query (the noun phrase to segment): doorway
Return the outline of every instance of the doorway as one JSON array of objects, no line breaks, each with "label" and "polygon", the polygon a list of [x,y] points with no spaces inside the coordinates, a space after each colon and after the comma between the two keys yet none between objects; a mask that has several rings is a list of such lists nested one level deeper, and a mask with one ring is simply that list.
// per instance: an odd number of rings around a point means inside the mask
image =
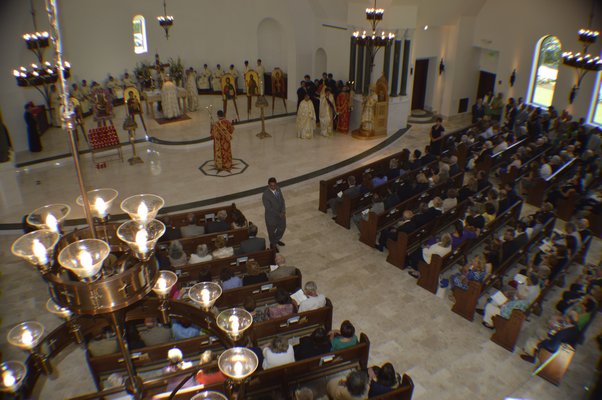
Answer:
[{"label": "doorway", "polygon": [[421,109],[420,110],[424,109],[426,96],[427,83],[429,63],[429,59],[417,59],[415,63],[414,74],[414,80],[412,96],[412,103],[411,110]]},{"label": "doorway", "polygon": [[478,86],[477,95],[476,99],[483,98],[489,92],[493,93],[494,91],[496,80],[496,74],[490,73],[491,72],[480,71]]}]

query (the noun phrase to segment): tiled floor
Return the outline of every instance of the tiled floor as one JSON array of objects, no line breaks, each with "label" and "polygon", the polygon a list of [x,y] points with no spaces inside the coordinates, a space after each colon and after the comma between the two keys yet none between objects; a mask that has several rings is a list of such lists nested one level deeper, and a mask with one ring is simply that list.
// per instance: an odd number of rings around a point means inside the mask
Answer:
[{"label": "tiled floor", "polygon": [[[282,189],[287,202],[288,228],[283,239],[287,245],[281,250],[290,264],[301,268],[304,280],[314,280],[334,304],[334,326],[347,318],[354,323],[358,332],[365,332],[371,340],[371,363],[392,362],[400,372],[406,372],[415,380],[415,400],[527,398],[533,400],[584,399],[585,387],[590,381],[599,352],[591,337],[602,329],[602,319],[598,317],[589,330],[590,339],[578,349],[568,374],[558,388],[531,374],[533,366],[519,359],[518,352],[510,353],[489,340],[491,332],[481,326],[479,317],[471,323],[451,312],[449,299],[437,297],[417,286],[414,278],[385,262],[385,255],[360,243],[356,229],[347,230],[335,224],[329,216],[317,210],[319,178],[314,178]],[[163,195],[169,204],[216,196],[262,185],[270,174],[281,179],[299,175],[358,153],[375,144],[340,136],[330,139],[317,137],[312,141],[300,141],[294,138],[294,118],[268,122],[268,130],[275,138],[261,141],[254,137],[257,125],[237,128],[234,152],[254,167],[238,177],[210,178],[197,171],[201,161],[211,156],[208,144],[180,147],[148,146],[149,153],[143,153],[146,163],[139,168],[113,162],[106,170],[97,171],[88,164],[86,171],[90,186],[113,186],[120,190],[120,197],[144,191]],[[59,320],[43,309],[49,294],[40,277],[26,264],[17,260],[10,254],[9,247],[18,234],[7,233],[0,236],[0,258],[2,262],[0,285],[0,342],[4,359],[24,359],[24,353],[6,346],[5,334],[13,324],[28,319],[37,319],[51,329],[59,324]],[[20,173],[13,183],[18,194],[10,205],[2,204],[0,222],[13,222],[26,212],[50,201],[62,200],[72,203],[77,191],[69,166],[42,166]],[[47,381],[38,397],[45,399],[60,399],[93,389],[82,350],[74,346],[55,364],[59,379]],[[427,142],[429,125],[413,127],[397,142],[356,165],[378,158],[407,146],[411,148],[421,147]],[[241,210],[265,232],[260,195],[235,200]],[[521,341],[545,321],[545,315],[530,321]],[[590,260],[599,260],[602,243],[596,239],[590,251]],[[447,121],[448,129],[462,125],[465,121]],[[546,314],[550,313],[551,300],[546,306]]]}]

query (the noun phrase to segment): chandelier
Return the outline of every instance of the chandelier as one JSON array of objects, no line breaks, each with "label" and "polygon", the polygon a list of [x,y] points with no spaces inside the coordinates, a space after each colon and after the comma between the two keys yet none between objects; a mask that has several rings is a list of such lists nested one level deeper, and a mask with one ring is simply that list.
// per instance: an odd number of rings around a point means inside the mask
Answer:
[{"label": "chandelier", "polygon": [[377,33],[377,26],[384,16],[384,9],[376,8],[376,0],[374,0],[374,8],[366,8],[366,18],[369,22],[371,26],[371,31],[362,30],[364,31],[355,31],[352,36],[361,44],[376,47],[383,47],[391,43],[395,39],[395,35],[392,31],[388,33],[384,31]]},{"label": "chandelier", "polygon": [[[598,56],[594,57],[587,52],[590,45],[595,43],[600,32],[588,28],[586,29],[579,29],[578,34],[579,42],[582,43],[582,51],[574,54],[573,52],[562,52],[562,61],[564,65],[575,68],[577,71],[577,81],[571,90],[569,97],[569,102],[572,104],[577,94],[584,77],[588,72],[592,71],[596,72],[602,70],[602,59]],[[594,15],[595,0],[592,3],[592,9],[590,14],[589,25],[591,27]]]},{"label": "chandelier", "polygon": [[174,17],[169,15],[167,15],[166,6],[166,0],[163,0],[163,4],[164,12],[162,16],[158,16],[157,19],[159,23],[159,25],[163,28],[165,32],[165,36],[168,41],[169,37],[169,29],[173,26],[174,22]]},{"label": "chandelier", "polygon": [[[29,353],[26,362],[6,361],[0,364],[0,391],[12,393],[17,396],[29,397],[39,376],[52,374],[52,359],[71,343],[81,343],[98,328],[97,324],[109,325],[114,333],[127,375],[125,390],[137,399],[143,398],[147,389],[156,383],[143,380],[137,373],[124,334],[128,311],[140,308],[157,314],[163,323],[169,323],[172,312],[188,319],[217,336],[226,349],[218,358],[218,368],[227,378],[224,387],[228,397],[243,398],[246,380],[258,367],[258,357],[249,349],[237,346],[253,323],[253,316],[244,309],[236,308],[228,309],[215,316],[209,311],[221,294],[221,288],[213,282],[199,282],[189,290],[189,297],[196,305],[169,300],[169,295],[178,278],[175,273],[159,269],[154,253],[156,243],[165,231],[165,224],[155,219],[164,202],[162,197],[152,194],[138,194],[122,200],[119,207],[129,216],[129,220],[119,224],[110,221],[110,212],[118,195],[118,191],[109,188],[86,190],[77,152],[73,109],[69,102],[64,73],[57,76],[62,105],[61,119],[69,137],[73,161],[80,191],[76,203],[82,206],[86,217],[87,227],[65,234],[63,226],[72,208],[66,204],[50,204],[32,211],[27,217],[27,222],[37,229],[20,237],[12,244],[11,252],[35,266],[49,288],[50,298],[46,305],[46,310],[66,320],[60,327],[45,335],[45,327],[37,321],[25,321],[15,326],[8,332],[7,339],[9,343]],[[62,42],[59,26],[57,0],[45,0],[51,28],[50,38],[54,47],[57,65],[62,65]],[[204,354],[200,364],[183,372],[193,371],[170,394],[171,399],[182,386],[211,360],[211,352],[208,357]],[[225,399],[221,393],[205,391],[194,397],[200,399]],[[96,398],[102,398],[113,389],[92,394]]]},{"label": "chandelier", "polygon": [[35,9],[33,0],[30,0],[30,11],[35,32],[27,33],[22,36],[26,46],[36,57],[38,63],[32,63],[29,67],[21,66],[13,70],[13,75],[19,87],[34,87],[43,97],[49,111],[51,107],[50,100],[50,86],[58,81],[58,77],[61,70],[65,78],[69,78],[71,65],[67,62],[52,64],[44,59],[45,50],[50,46],[50,34],[46,31],[38,32]]}]

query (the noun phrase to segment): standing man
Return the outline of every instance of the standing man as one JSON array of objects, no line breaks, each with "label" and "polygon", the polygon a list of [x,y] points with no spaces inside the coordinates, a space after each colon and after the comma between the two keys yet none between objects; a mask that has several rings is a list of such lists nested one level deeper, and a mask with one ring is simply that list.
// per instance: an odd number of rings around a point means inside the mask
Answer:
[{"label": "standing man", "polygon": [[432,126],[430,134],[430,147],[431,153],[435,156],[440,156],[442,149],[442,144],[443,134],[445,130],[442,124],[442,118],[438,117],[437,116],[435,125]]},{"label": "standing man", "polygon": [[215,167],[219,172],[224,170],[230,172],[232,165],[232,157],[231,142],[234,129],[233,125],[229,121],[225,119],[225,113],[221,110],[217,111],[218,121],[212,124],[211,133],[214,143],[214,159]]},{"label": "standing man", "polygon": [[282,237],[286,228],[286,221],[285,202],[281,191],[278,186],[276,178],[272,177],[268,181],[268,186],[263,193],[262,200],[265,210],[265,220],[270,242],[270,248],[275,248],[277,251],[277,245],[283,246],[285,245],[281,240]]}]

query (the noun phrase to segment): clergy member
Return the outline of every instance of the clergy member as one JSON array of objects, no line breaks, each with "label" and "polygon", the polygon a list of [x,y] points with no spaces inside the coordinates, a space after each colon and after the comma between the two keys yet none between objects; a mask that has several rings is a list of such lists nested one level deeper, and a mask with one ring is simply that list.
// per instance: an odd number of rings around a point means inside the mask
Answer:
[{"label": "clergy member", "polygon": [[187,94],[187,98],[188,110],[192,112],[197,110],[198,106],[198,95],[197,82],[196,84],[197,78],[197,74],[191,66],[186,73],[186,83],[185,85]]},{"label": "clergy member", "polygon": [[231,142],[234,129],[233,125],[229,121],[225,119],[224,111],[220,110],[217,112],[218,120],[212,124],[211,132],[211,136],[214,142],[214,160],[215,168],[219,171],[230,171],[232,167],[232,157]]},{"label": "clergy member", "polygon": [[301,139],[312,139],[315,128],[316,128],[315,113],[314,107],[309,95],[306,93],[303,100],[299,104],[296,121],[297,137]]},{"label": "clergy member", "polygon": [[161,90],[161,94],[162,110],[164,117],[168,119],[173,119],[179,117],[181,113],[178,101],[177,92],[177,88],[169,75],[165,75],[165,81]]},{"label": "clergy member", "polygon": [[320,122],[320,132],[322,136],[333,136],[333,122],[335,114],[335,101],[333,96],[330,90],[326,85],[322,85],[320,96],[320,112],[319,116]]},{"label": "clergy member", "polygon": [[212,75],[212,71],[209,69],[207,64],[204,64],[203,68],[199,74],[197,84],[198,84],[198,88],[202,91],[207,91],[211,90],[210,80],[211,80]]},{"label": "clergy member", "polygon": [[350,115],[351,103],[350,92],[349,88],[346,84],[338,95],[336,99],[336,106],[338,115],[337,122],[337,131],[343,133],[348,133],[349,129]]},{"label": "clergy member", "polygon": [[213,73],[212,82],[212,87],[214,92],[220,92],[221,94],[221,79],[224,74],[224,72],[221,68],[221,64],[217,64],[215,72]]}]

